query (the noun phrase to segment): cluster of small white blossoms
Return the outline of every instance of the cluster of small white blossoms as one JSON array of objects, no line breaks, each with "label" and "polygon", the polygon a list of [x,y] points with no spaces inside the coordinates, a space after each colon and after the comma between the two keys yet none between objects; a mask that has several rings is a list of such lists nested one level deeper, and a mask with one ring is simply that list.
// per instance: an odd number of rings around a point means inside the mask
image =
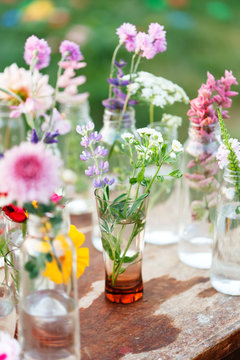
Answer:
[{"label": "cluster of small white blossoms", "polygon": [[172,128],[177,128],[181,126],[182,124],[182,118],[178,116],[173,115],[164,113],[161,120],[162,123],[167,125],[167,127]]},{"label": "cluster of small white blossoms", "polygon": [[[161,132],[155,130],[151,128],[141,128],[136,131],[140,134],[141,142],[130,133],[126,133],[121,136],[129,145],[133,145],[138,154],[138,159],[143,157],[147,160],[151,158],[157,151],[158,154],[164,142]],[[181,143],[177,140],[173,140],[172,145],[172,151],[170,155],[172,158],[176,158],[176,153],[183,151],[183,147]]]},{"label": "cluster of small white blossoms", "polygon": [[[189,101],[189,99],[185,92],[181,87],[166,79],[161,77],[158,77],[152,74],[147,72],[142,71],[137,73],[134,77],[134,82],[130,84],[130,95],[137,95],[139,100],[144,102],[151,103],[156,106],[162,108],[167,105],[171,105],[177,102],[183,102],[187,104]],[[130,75],[126,75],[124,78],[129,81]]]},{"label": "cluster of small white blossoms", "polygon": [[[221,170],[229,165],[229,159],[228,159],[230,152],[224,144],[221,144],[218,150],[216,157],[218,161],[218,164],[220,168]],[[229,142],[236,156],[239,163],[239,168],[240,166],[240,142],[236,139],[231,138],[230,140],[229,138]]]}]

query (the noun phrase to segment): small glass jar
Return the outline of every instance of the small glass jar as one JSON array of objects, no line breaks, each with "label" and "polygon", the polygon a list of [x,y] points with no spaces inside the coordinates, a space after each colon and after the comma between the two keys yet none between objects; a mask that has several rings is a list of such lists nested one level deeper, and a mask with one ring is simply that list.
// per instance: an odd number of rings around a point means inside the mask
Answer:
[{"label": "small glass jar", "polygon": [[[149,243],[157,245],[167,245],[176,243],[178,240],[178,222],[179,210],[177,205],[178,203],[178,186],[179,180],[169,176],[165,176],[176,169],[176,165],[167,164],[163,164],[159,173],[159,175],[164,175],[164,182],[155,182],[152,187],[149,199],[148,214],[147,218],[145,239],[146,243]],[[162,133],[161,134],[168,145],[169,151],[173,140],[178,138],[177,127],[170,127],[166,124],[161,122],[155,122],[148,126]],[[154,174],[156,169],[155,167],[149,167],[146,172],[146,175],[148,171],[150,176]]]},{"label": "small glass jar", "polygon": [[240,295],[240,172],[236,172],[226,169],[224,173],[224,180],[219,193],[218,200],[216,221],[214,234],[213,255],[210,278],[212,286],[218,291],[230,295]]},{"label": "small glass jar", "polygon": [[7,103],[1,102],[0,103],[0,152],[4,152],[4,151],[9,149],[16,145],[20,144],[25,138],[25,132],[24,123],[22,117],[14,118],[10,118],[10,109]]},{"label": "small glass jar", "polygon": [[11,288],[5,284],[0,284],[0,331],[8,332],[8,333],[13,337],[15,333],[16,323],[16,310],[15,306],[14,297]]},{"label": "small glass jar", "polygon": [[102,189],[95,190],[95,194],[99,224],[101,231],[101,237],[103,249],[103,255],[105,267],[105,297],[112,302],[126,304],[138,301],[143,295],[142,266],[142,261],[144,245],[144,233],[148,203],[149,193],[142,193],[142,197],[140,201],[136,199],[145,188],[141,187],[140,192],[138,187],[134,185],[128,199],[117,201],[118,196],[128,193],[128,185],[116,184],[110,191],[110,201],[103,200],[103,193]]},{"label": "small glass jar", "polygon": [[195,123],[191,123],[189,129],[189,137],[184,146],[181,168],[183,175],[181,183],[180,199],[179,202],[180,236],[178,252],[180,260],[187,265],[197,268],[207,269],[211,267],[212,253],[213,231],[215,218],[217,198],[221,180],[219,174],[219,169],[216,159],[216,155],[219,145],[219,128],[218,123],[202,126]]},{"label": "small glass jar", "polygon": [[66,222],[63,222],[59,233],[55,236],[49,221],[49,216],[41,217],[34,215],[30,215],[27,224],[27,235],[21,247],[20,268],[20,289],[19,312],[19,338],[22,349],[22,359],[44,359],[48,360],[63,359],[80,359],[80,343],[78,301],[76,267],[76,254],[75,249],[71,240],[68,236],[68,226]]}]

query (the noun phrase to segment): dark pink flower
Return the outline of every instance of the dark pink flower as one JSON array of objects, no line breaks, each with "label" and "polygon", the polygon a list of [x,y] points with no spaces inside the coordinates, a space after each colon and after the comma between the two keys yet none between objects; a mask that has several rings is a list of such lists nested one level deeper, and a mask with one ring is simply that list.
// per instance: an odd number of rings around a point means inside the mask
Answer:
[{"label": "dark pink flower", "polygon": [[62,56],[65,60],[75,61],[79,61],[83,59],[82,53],[81,53],[79,45],[73,42],[68,40],[64,40],[61,44],[59,50]]}]

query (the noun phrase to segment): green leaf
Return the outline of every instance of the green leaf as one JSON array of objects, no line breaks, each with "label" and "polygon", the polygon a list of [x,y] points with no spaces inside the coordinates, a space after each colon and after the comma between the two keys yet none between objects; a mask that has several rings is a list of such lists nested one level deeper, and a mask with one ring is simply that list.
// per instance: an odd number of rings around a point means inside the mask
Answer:
[{"label": "green leaf", "polygon": [[146,194],[141,195],[138,199],[137,198],[134,202],[132,206],[128,211],[127,216],[128,217],[134,213],[139,206],[141,202],[146,196]]},{"label": "green leaf", "polygon": [[165,145],[164,143],[161,149],[161,156],[164,157],[166,153],[167,147],[166,143]]},{"label": "green leaf", "polygon": [[137,182],[140,183],[143,181],[145,172],[145,167],[142,167],[142,168],[138,174],[137,177]]},{"label": "green leaf", "polygon": [[158,177],[157,175],[157,179],[159,182],[163,182],[164,180],[164,176],[159,175]]},{"label": "green leaf", "polygon": [[175,178],[181,178],[183,176],[179,169],[173,171],[168,175]]},{"label": "green leaf", "polygon": [[127,196],[127,193],[126,193],[119,195],[117,198],[116,197],[112,203],[112,205],[116,204],[117,203],[125,197]]},{"label": "green leaf", "polygon": [[130,257],[129,256],[125,256],[123,259],[123,263],[130,263],[135,261],[139,255],[139,252],[136,253],[136,254]]},{"label": "green leaf", "polygon": [[130,184],[133,185],[136,183],[137,183],[137,179],[135,176],[134,178],[130,178],[129,181]]},{"label": "green leaf", "polygon": [[109,242],[108,236],[107,238],[102,234],[101,240],[102,238],[102,244],[104,249],[107,253],[109,257],[113,262],[114,260],[114,258],[111,246]]},{"label": "green leaf", "polygon": [[237,213],[235,214],[240,214],[240,206],[238,206],[235,211]]}]

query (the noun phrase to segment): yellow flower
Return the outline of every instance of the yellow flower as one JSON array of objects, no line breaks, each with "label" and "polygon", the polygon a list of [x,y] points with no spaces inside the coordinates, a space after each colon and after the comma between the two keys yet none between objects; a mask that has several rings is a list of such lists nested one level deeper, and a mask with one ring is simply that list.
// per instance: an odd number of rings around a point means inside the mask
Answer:
[{"label": "yellow flower", "polygon": [[[72,271],[72,252],[68,242],[64,235],[58,235],[54,240],[52,244],[48,243],[44,243],[41,250],[43,252],[50,252],[53,258],[52,262],[47,262],[45,272],[44,270],[43,275],[47,277],[58,285],[62,283],[67,284]],[[84,272],[86,266],[89,266],[89,248],[81,248],[81,247],[85,240],[85,236],[77,230],[75,226],[70,225],[70,230],[68,234],[72,241],[76,251],[77,261],[77,278],[79,278]],[[57,263],[56,256],[58,260]]]}]

